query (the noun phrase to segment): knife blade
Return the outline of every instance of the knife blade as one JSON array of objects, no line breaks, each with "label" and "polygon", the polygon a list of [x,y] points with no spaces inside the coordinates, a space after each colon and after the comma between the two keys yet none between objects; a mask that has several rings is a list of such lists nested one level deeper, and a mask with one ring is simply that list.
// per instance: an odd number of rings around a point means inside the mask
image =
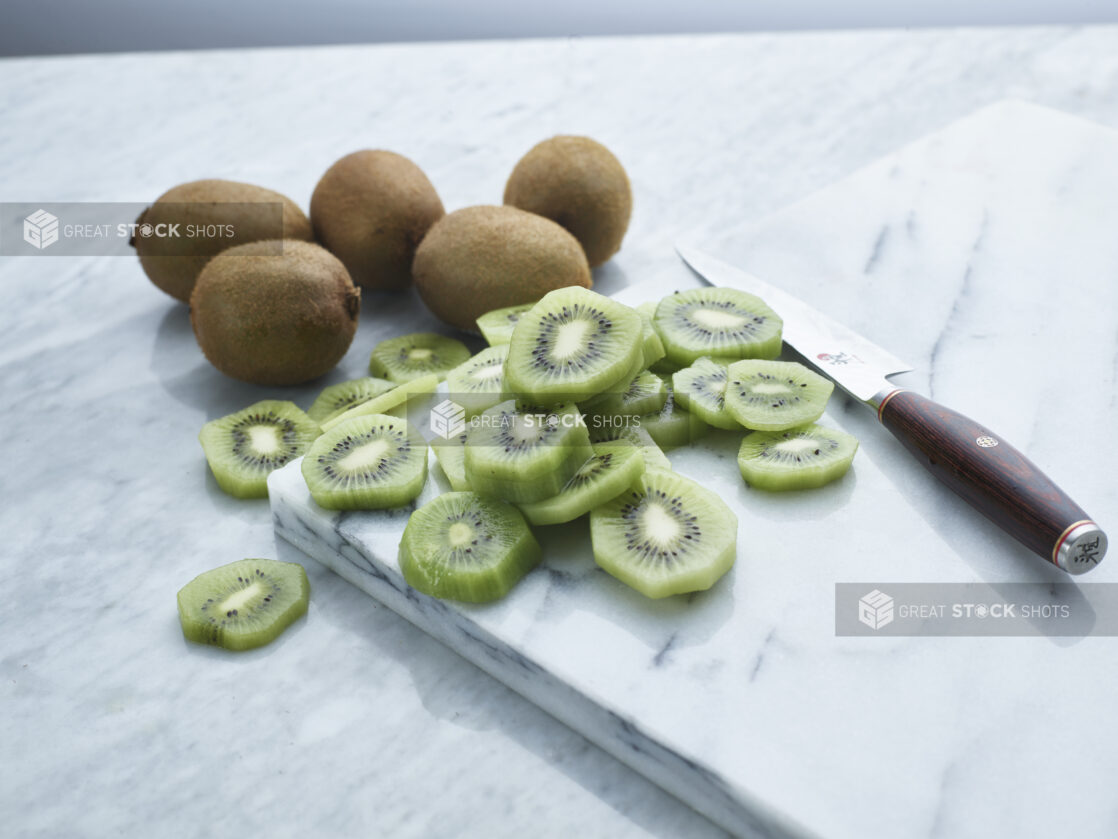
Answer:
[{"label": "knife blade", "polygon": [[1071,498],[1026,457],[990,429],[926,397],[888,382],[888,376],[911,370],[911,366],[869,340],[789,294],[740,269],[688,245],[678,244],[675,249],[686,265],[708,284],[736,288],[761,298],[784,320],[783,340],[823,374],[856,399],[877,412],[878,420],[939,480],[1029,549],[1069,574],[1081,574],[1096,568],[1109,547],[1105,532]]}]

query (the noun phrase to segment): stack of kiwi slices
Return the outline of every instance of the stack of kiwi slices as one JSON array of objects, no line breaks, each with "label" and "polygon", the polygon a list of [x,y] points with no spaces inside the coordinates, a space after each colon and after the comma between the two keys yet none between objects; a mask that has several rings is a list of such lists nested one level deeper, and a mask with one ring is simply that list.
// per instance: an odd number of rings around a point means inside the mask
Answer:
[{"label": "stack of kiwi slices", "polygon": [[305,415],[289,403],[263,403],[207,426],[203,441],[224,486],[253,480],[254,493],[267,492],[260,476],[297,456],[312,497],[322,508],[347,510],[401,508],[413,502],[427,481],[428,445],[406,418],[410,401],[444,389],[443,402],[464,425],[430,444],[452,490],[411,513],[399,550],[400,569],[413,588],[433,596],[478,603],[504,596],[540,561],[540,544],[532,529],[588,519],[595,561],[606,572],[648,597],[657,598],[709,589],[730,569],[736,558],[737,518],[721,497],[674,470],[664,451],[693,443],[706,433],[743,433],[737,461],[749,486],[769,490],[806,489],[833,481],[848,470],[858,444],[854,437],[818,424],[832,389],[831,383],[798,363],[776,360],[781,347],[781,319],[758,298],[732,289],[704,288],[678,293],[637,310],[579,286],[554,290],[534,304],[496,310],[477,319],[491,346],[472,356],[460,341],[431,334],[406,335],[383,342],[372,352],[371,377],[328,387]]}]

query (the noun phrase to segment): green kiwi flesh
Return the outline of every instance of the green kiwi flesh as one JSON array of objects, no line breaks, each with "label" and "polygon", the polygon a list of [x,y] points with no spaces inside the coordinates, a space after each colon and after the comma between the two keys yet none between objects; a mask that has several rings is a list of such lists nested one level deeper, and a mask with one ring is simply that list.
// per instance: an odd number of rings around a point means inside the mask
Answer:
[{"label": "green kiwi flesh", "polygon": [[814,422],[821,416],[834,387],[834,383],[796,362],[745,360],[730,365],[728,369],[728,382],[725,394],[725,409],[742,425],[752,430],[778,431]]},{"label": "green kiwi flesh", "polygon": [[635,424],[627,422],[609,423],[595,423],[590,426],[590,433],[592,444],[613,443],[635,446],[642,455],[647,469],[657,468],[671,470],[673,465],[646,430]]},{"label": "green kiwi flesh", "polygon": [[593,403],[593,412],[598,415],[610,415],[616,417],[636,417],[647,414],[658,413],[663,407],[667,398],[667,391],[664,381],[657,375],[645,370],[630,381],[618,393],[611,393]]},{"label": "green kiwi flesh", "polygon": [[309,583],[304,568],[298,564],[266,559],[245,559],[207,571],[186,584],[177,594],[178,610],[184,638],[194,642],[219,646],[232,650],[245,650],[268,644],[296,619],[306,613],[309,599]]},{"label": "green kiwi flesh", "polygon": [[713,427],[729,430],[740,430],[742,424],[725,409],[725,394],[728,381],[727,362],[704,357],[694,362],[691,366],[676,372],[672,377],[673,391],[678,404]]},{"label": "green kiwi flesh", "polygon": [[378,414],[393,414],[399,416],[405,415],[412,401],[425,399],[436,390],[439,382],[438,375],[431,373],[399,385],[384,393],[322,422],[323,431],[330,430],[340,423],[360,417]]},{"label": "green kiwi flesh", "polygon": [[614,443],[593,446],[594,455],[581,465],[556,496],[536,503],[519,505],[522,513],[532,525],[551,525],[572,521],[625,491],[645,470],[645,462],[640,452],[631,445]]},{"label": "green kiwi flesh", "polygon": [[319,395],[307,411],[307,415],[320,424],[336,417],[353,407],[364,403],[394,388],[394,383],[384,379],[373,377],[366,377],[343,382],[326,387]]},{"label": "green kiwi flesh", "polygon": [[431,446],[439,465],[447,479],[453,491],[468,491],[472,489],[465,477],[465,443],[468,435],[464,432],[450,439],[434,441]]},{"label": "green kiwi flesh", "polygon": [[470,359],[470,351],[463,343],[455,339],[433,333],[415,333],[385,340],[378,344],[371,353],[369,371],[372,376],[384,378],[397,383],[404,383],[434,373],[441,381],[449,371]]},{"label": "green kiwi flesh", "polygon": [[658,304],[654,321],[664,343],[668,360],[684,367],[703,356],[718,356],[737,359],[746,358],[777,358],[781,349],[782,320],[761,299],[736,289],[713,287],[703,287],[668,295]]},{"label": "green kiwi flesh", "polygon": [[510,341],[515,327],[522,315],[531,309],[536,304],[528,303],[497,309],[478,316],[477,321],[477,326],[485,339],[492,346],[507,345]]},{"label": "green kiwi flesh", "polygon": [[393,508],[407,504],[419,494],[426,480],[428,459],[427,445],[416,429],[405,420],[388,415],[373,414],[346,421],[333,427],[314,442],[302,461],[302,472],[314,501],[323,508],[341,510]]},{"label": "green kiwi flesh", "polygon": [[848,471],[858,447],[858,439],[844,432],[811,424],[781,431],[755,431],[745,436],[738,453],[738,463],[742,476],[749,485],[762,490],[781,491],[818,488],[841,477]]},{"label": "green kiwi flesh", "polygon": [[406,583],[421,592],[436,597],[468,602],[488,602],[505,596],[541,559],[542,551],[520,512],[509,503],[470,492],[450,492],[438,497],[412,513],[405,528],[399,548],[399,564]]},{"label": "green kiwi flesh", "polygon": [[627,491],[591,512],[590,521],[593,552],[596,563],[613,576],[650,598],[659,598],[708,589],[730,569],[736,558],[737,518],[727,505],[714,493],[677,473],[654,469],[645,471]]},{"label": "green kiwi flesh", "polygon": [[214,477],[223,491],[237,498],[267,498],[267,476],[271,472],[303,454],[321,432],[318,425],[291,401],[263,400],[235,413],[206,423],[200,431],[199,439]]},{"label": "green kiwi flesh", "polygon": [[465,479],[475,491],[517,503],[532,503],[557,495],[580,466],[593,454],[586,425],[576,407],[569,403],[547,410],[528,408],[521,411],[513,399],[485,411],[469,424],[465,446]]},{"label": "green kiwi flesh", "polygon": [[647,414],[638,418],[639,426],[648,433],[661,449],[668,450],[689,444],[705,435],[709,429],[708,425],[697,416],[679,407],[675,402],[674,392],[671,385],[666,385],[667,395],[664,405],[659,412]]},{"label": "green kiwi flesh", "polygon": [[467,417],[471,417],[508,399],[504,373],[504,364],[507,358],[509,349],[507,344],[486,348],[446,374],[446,389],[448,397],[464,409]]},{"label": "green kiwi flesh", "polygon": [[541,402],[578,401],[613,389],[639,371],[642,357],[641,319],[634,310],[604,296],[580,287],[569,287],[550,292],[520,319],[513,332],[505,373],[509,389],[523,398]]}]

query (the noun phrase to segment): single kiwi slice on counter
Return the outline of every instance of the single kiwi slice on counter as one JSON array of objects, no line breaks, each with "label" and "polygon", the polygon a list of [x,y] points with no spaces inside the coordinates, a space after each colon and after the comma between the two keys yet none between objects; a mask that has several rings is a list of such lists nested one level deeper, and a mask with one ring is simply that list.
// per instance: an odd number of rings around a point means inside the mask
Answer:
[{"label": "single kiwi slice on counter", "polygon": [[472,492],[451,492],[439,496],[411,514],[400,542],[398,558],[404,579],[414,588],[430,596],[468,602],[486,602],[502,598],[531,570],[540,562],[542,551],[520,512],[509,503]]},{"label": "single kiwi slice on counter", "polygon": [[811,424],[781,431],[755,431],[745,436],[739,449],[738,464],[743,477],[751,486],[764,490],[777,491],[816,488],[838,479],[848,471],[858,447],[858,439],[844,432]]},{"label": "single kiwi slice on counter", "polygon": [[725,394],[725,409],[746,428],[765,431],[778,431],[813,422],[821,416],[834,387],[832,382],[796,362],[746,360],[732,363],[728,369],[728,382]]},{"label": "single kiwi slice on counter", "polygon": [[442,470],[446,477],[453,491],[468,491],[472,489],[465,475],[465,445],[468,433],[464,432],[458,435],[445,440],[436,440],[432,442],[431,447]]},{"label": "single kiwi slice on counter", "polygon": [[644,472],[627,491],[591,512],[590,521],[593,552],[596,563],[613,576],[650,598],[656,598],[708,589],[731,568],[736,558],[737,519],[733,512],[716,494],[680,474],[652,468]]},{"label": "single kiwi slice on counter", "polygon": [[478,328],[490,346],[507,345],[510,341],[515,327],[522,315],[531,309],[536,304],[532,303],[526,303],[497,309],[478,316],[477,321]]},{"label": "single kiwi slice on counter", "polygon": [[667,398],[667,390],[664,382],[659,376],[646,370],[637,375],[618,393],[609,393],[593,403],[593,412],[598,415],[609,415],[617,417],[635,417],[659,412],[663,407]]},{"label": "single kiwi slice on counter", "polygon": [[412,501],[422,490],[427,474],[428,454],[426,442],[415,428],[402,418],[374,414],[340,423],[317,439],[304,457],[301,468],[312,497],[322,508],[342,510],[365,509],[382,509],[400,506]]},{"label": "single kiwi slice on counter", "polygon": [[512,399],[484,412],[469,424],[465,446],[465,479],[475,491],[517,503],[532,503],[558,494],[575,472],[592,454],[587,427],[575,405],[565,404],[552,409],[520,408]]},{"label": "single kiwi slice on counter", "polygon": [[359,417],[380,414],[394,414],[399,416],[405,414],[412,399],[425,399],[436,390],[439,382],[438,375],[431,373],[396,386],[380,395],[323,421],[322,426],[323,431],[330,430],[340,423]]},{"label": "single kiwi slice on counter", "polygon": [[702,357],[690,366],[675,373],[672,377],[673,389],[677,403],[713,427],[729,430],[740,430],[742,424],[726,410],[725,401],[729,361]]},{"label": "single kiwi slice on counter", "polygon": [[306,613],[309,599],[309,581],[302,565],[268,559],[244,559],[208,571],[195,578],[177,593],[178,610],[184,637],[191,641],[237,650],[251,649],[268,643],[278,636],[296,619]]},{"label": "single kiwi slice on counter", "polygon": [[645,470],[645,460],[635,446],[616,443],[593,446],[594,454],[580,466],[557,495],[539,502],[519,505],[522,513],[532,525],[548,525],[569,522],[589,512],[625,491]]},{"label": "single kiwi slice on counter", "polygon": [[592,444],[614,443],[635,446],[643,456],[646,468],[672,469],[672,464],[646,430],[628,421],[608,422],[590,422],[590,435]]},{"label": "single kiwi slice on counter", "polygon": [[235,413],[206,423],[200,431],[199,439],[212,472],[218,484],[226,493],[239,498],[267,498],[267,476],[271,472],[303,454],[322,431],[319,426],[291,401],[263,400]]},{"label": "single kiwi slice on counter", "polygon": [[470,351],[463,343],[455,339],[433,333],[416,333],[388,339],[379,343],[371,353],[369,371],[372,376],[384,378],[397,383],[403,383],[434,373],[441,381],[449,371],[470,359]]},{"label": "single kiwi slice on counter", "polygon": [[384,379],[373,377],[366,377],[331,385],[322,391],[307,411],[307,415],[320,424],[339,415],[353,407],[364,403],[396,387],[394,383]]},{"label": "single kiwi slice on counter", "polygon": [[607,297],[577,286],[551,291],[520,319],[512,336],[505,373],[509,389],[527,399],[545,403],[586,398],[614,389],[639,371],[642,357],[641,320],[634,310]]},{"label": "single kiwi slice on counter", "polygon": [[675,293],[663,298],[658,305],[654,321],[664,343],[668,360],[685,367],[704,355],[733,358],[776,358],[781,350],[782,319],[758,297],[736,289],[717,287],[704,287]]},{"label": "single kiwi slice on counter", "polygon": [[449,372],[446,377],[446,388],[448,397],[464,409],[467,416],[471,417],[507,399],[504,371],[504,364],[508,354],[508,344],[492,346],[485,349]]},{"label": "single kiwi slice on counter", "polygon": [[649,434],[659,447],[666,450],[689,444],[707,433],[709,426],[697,416],[681,408],[676,404],[672,385],[666,385],[667,396],[661,411],[639,417],[639,426]]}]

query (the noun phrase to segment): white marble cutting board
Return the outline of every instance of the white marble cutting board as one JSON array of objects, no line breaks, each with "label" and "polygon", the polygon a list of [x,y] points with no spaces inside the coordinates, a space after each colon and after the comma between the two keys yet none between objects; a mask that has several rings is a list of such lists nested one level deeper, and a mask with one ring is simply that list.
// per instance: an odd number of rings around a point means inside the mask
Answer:
[{"label": "white marble cutting board", "polygon": [[[713,488],[737,510],[740,523],[738,564],[711,592],[664,602],[647,601],[593,566],[585,522],[538,530],[546,559],[503,603],[467,606],[431,600],[404,585],[395,560],[404,514],[326,513],[311,502],[295,463],[273,475],[269,483],[276,532],[738,836],[1113,836],[1118,830],[1118,807],[1108,785],[1118,771],[1118,724],[1107,711],[1118,695],[1117,640],[1106,638],[835,638],[834,585],[846,581],[1063,581],[1067,578],[1028,553],[936,484],[862,408],[836,395],[825,419],[863,441],[852,472],[838,484],[810,493],[768,495],[745,488],[735,466],[736,435],[719,432],[701,446],[670,454],[674,467]],[[1118,329],[1118,133],[1030,105],[1005,103],[985,109],[805,200],[750,231],[726,237],[712,248],[871,336],[917,367],[899,380],[987,423],[1033,458],[1105,526],[1114,529],[1118,459],[1111,437],[1118,415],[1115,384]],[[632,303],[697,282],[681,264],[617,295]],[[1089,582],[1115,581],[1118,559],[1092,573]],[[437,469],[423,499],[440,490]]]}]

